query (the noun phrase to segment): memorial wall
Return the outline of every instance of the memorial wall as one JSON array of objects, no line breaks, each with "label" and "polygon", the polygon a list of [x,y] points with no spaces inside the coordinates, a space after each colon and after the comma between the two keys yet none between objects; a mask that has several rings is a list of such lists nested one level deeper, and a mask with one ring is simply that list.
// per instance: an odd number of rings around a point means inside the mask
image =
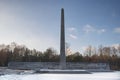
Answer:
[{"label": "memorial wall", "polygon": [[[60,67],[60,63],[58,62],[9,62],[8,67],[8,68],[13,69],[30,69],[34,70],[43,69],[59,69]],[[66,69],[80,69],[93,70],[97,71],[98,70],[110,70],[109,65],[108,63],[87,63],[73,62],[66,62]]]}]

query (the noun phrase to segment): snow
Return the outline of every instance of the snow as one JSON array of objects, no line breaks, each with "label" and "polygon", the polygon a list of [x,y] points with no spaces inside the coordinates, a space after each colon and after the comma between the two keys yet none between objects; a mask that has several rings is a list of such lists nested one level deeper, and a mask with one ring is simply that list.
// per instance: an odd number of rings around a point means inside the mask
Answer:
[{"label": "snow", "polygon": [[62,69],[64,70],[60,69],[40,69],[40,71],[64,71],[62,72],[67,71],[85,71],[87,70],[83,70],[81,69],[82,70],[78,69],[80,70],[72,69]]},{"label": "snow", "polygon": [[32,74],[36,71],[32,70],[15,70],[9,69],[6,67],[0,67],[0,75],[4,75],[15,74]]},{"label": "snow", "polygon": [[18,74],[20,75],[16,74],[2,75],[0,76],[0,80],[120,80],[120,72],[98,72],[96,73],[97,72],[90,74],[26,74],[22,75],[24,74]]}]

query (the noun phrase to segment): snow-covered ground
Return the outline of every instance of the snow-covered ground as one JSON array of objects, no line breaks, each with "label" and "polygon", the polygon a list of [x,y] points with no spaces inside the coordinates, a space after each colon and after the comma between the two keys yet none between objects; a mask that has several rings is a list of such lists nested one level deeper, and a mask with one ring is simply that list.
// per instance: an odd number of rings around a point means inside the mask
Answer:
[{"label": "snow-covered ground", "polygon": [[14,70],[3,67],[0,67],[0,80],[120,80],[120,71],[110,72],[94,72],[91,74],[55,74],[41,73],[35,73],[35,71],[31,70]]},{"label": "snow-covered ground", "polygon": [[[0,75],[4,75],[17,74],[31,74],[35,72],[32,70],[17,70],[9,69],[6,67],[0,67]],[[0,78],[0,80],[1,80],[1,79]]]},{"label": "snow-covered ground", "polygon": [[90,74],[10,74],[2,75],[0,76],[0,80],[120,80],[120,72],[98,72],[96,73],[97,72]]}]

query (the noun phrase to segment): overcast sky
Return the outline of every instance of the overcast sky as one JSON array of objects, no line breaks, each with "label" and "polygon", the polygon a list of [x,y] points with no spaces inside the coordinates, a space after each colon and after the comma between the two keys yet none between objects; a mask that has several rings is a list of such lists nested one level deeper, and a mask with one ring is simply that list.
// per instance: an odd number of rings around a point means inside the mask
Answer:
[{"label": "overcast sky", "polygon": [[15,42],[19,44],[24,44],[29,48],[34,48],[38,50],[43,51],[47,48],[52,47],[58,50],[59,52],[60,34],[60,13],[61,8],[64,8],[65,14],[65,16],[66,42],[70,44],[70,48],[74,51],[80,51],[86,47],[86,46],[91,45],[96,47],[102,44],[102,45],[109,46],[113,45],[118,44],[120,43],[120,0],[0,0],[0,44],[10,44],[11,42]]}]

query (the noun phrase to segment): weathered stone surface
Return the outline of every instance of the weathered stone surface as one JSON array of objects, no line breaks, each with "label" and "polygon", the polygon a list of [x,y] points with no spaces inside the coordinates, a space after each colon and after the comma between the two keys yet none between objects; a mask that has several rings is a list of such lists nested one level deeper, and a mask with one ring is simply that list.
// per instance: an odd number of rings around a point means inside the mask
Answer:
[{"label": "weathered stone surface", "polygon": [[61,30],[60,43],[60,67],[61,69],[65,69],[66,67],[66,61],[65,48],[65,34],[64,21],[64,9],[62,7],[61,12]]},{"label": "weathered stone surface", "polygon": [[[39,69],[37,70],[42,69],[59,69],[59,63],[57,62],[11,62],[8,64],[8,68],[15,69],[29,69],[36,70]],[[109,65],[110,64],[104,63],[86,63],[72,62],[67,62],[66,64],[66,68],[69,69],[79,69],[94,70],[94,71],[101,70],[101,71],[104,70],[102,71],[106,70],[110,70]]]}]

